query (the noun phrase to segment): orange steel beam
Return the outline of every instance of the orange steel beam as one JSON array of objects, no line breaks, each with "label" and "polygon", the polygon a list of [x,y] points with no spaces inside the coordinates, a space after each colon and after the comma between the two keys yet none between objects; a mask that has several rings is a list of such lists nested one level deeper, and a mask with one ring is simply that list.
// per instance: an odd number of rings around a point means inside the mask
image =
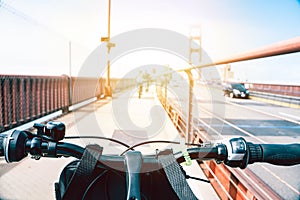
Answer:
[{"label": "orange steel beam", "polygon": [[224,64],[249,60],[262,58],[287,54],[292,53],[300,52],[300,37],[296,37],[296,38],[291,39],[277,43],[261,48],[245,53],[226,59],[218,61],[215,65]]},{"label": "orange steel beam", "polygon": [[244,53],[224,59],[219,60],[219,61],[208,63],[202,65],[189,68],[180,70],[177,71],[182,71],[190,69],[204,68],[217,65],[226,64],[237,62],[250,60],[268,57],[281,55],[300,52],[300,36],[298,37],[283,41],[257,49]]}]

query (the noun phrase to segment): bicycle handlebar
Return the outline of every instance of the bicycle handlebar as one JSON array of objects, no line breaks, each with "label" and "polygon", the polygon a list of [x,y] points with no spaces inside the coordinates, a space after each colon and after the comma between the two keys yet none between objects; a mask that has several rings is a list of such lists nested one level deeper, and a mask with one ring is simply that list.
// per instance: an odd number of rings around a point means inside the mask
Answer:
[{"label": "bicycle handlebar", "polygon": [[256,144],[248,143],[249,151],[250,155],[249,160],[249,164],[251,164],[255,162],[264,162],[276,165],[281,165],[286,166],[300,164],[300,144]]},{"label": "bicycle handlebar", "polygon": [[[214,159],[218,162],[222,162],[231,167],[239,167],[243,169],[249,164],[257,162],[264,162],[276,165],[282,165],[284,166],[300,164],[300,144],[254,144],[246,141],[242,138],[233,138],[214,145],[187,149],[188,152],[191,159],[207,160]],[[70,156],[80,158],[84,152],[84,148],[73,144],[49,140],[26,131],[17,131],[17,130],[8,135],[0,135],[0,156],[5,156],[6,162],[15,162],[19,161],[28,155],[28,153],[38,160],[41,157],[51,157]],[[100,158],[99,162],[103,164],[113,163],[118,166],[124,167],[124,156],[102,155]],[[147,164],[158,164],[157,156],[143,156],[143,163]],[[173,154],[179,163],[184,162],[184,158],[181,152],[175,153]]]}]

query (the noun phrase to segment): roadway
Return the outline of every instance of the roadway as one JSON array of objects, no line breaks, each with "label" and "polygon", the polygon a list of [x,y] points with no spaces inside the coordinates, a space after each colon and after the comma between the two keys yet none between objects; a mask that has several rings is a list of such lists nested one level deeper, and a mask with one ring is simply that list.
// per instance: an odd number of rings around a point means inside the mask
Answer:
[{"label": "roadway", "polygon": [[[207,131],[209,135],[209,139],[221,139],[227,137],[243,136],[246,140],[258,143],[300,143],[300,109],[286,107],[260,102],[254,99],[240,99],[224,97],[223,92],[215,87],[205,87],[202,85],[196,85],[194,92],[195,96],[194,105],[194,120],[199,128]],[[285,167],[275,166],[268,164],[256,163],[248,167],[284,199],[300,199],[300,165]]]}]

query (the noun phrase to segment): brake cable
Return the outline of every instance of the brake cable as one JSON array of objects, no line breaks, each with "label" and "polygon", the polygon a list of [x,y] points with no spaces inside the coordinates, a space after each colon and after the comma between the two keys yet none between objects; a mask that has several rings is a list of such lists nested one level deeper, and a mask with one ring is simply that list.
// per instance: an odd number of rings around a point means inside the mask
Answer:
[{"label": "brake cable", "polygon": [[[121,156],[125,154],[127,152],[133,149],[133,148],[147,144],[154,143],[163,143],[174,144],[178,144],[179,146],[180,142],[169,141],[163,140],[156,140],[154,141],[147,141],[136,144],[132,146],[131,146],[119,155],[121,155]],[[186,143],[184,144],[190,146],[196,146],[201,147],[204,145],[202,144]]]},{"label": "brake cable", "polygon": [[125,147],[130,150],[134,150],[133,147],[131,147],[128,145],[118,140],[112,138],[97,136],[65,136],[64,139],[99,139],[111,141],[119,144]]}]

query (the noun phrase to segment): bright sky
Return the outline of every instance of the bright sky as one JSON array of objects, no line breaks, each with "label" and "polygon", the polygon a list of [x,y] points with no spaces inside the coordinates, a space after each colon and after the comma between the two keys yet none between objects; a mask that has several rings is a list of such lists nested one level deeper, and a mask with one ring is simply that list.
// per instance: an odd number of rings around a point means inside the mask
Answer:
[{"label": "bright sky", "polygon": [[[115,36],[131,30],[142,28],[159,28],[168,29],[188,36],[192,27],[201,27],[202,47],[212,59],[216,60],[294,37],[300,36],[300,1],[294,0],[187,0],[111,0],[111,37]],[[0,74],[29,74],[54,75],[69,74],[69,44],[71,40],[71,50],[72,75],[76,75],[82,64],[88,56],[100,44],[100,38],[107,36],[107,10],[108,0],[25,0],[0,0],[1,4],[0,11]],[[238,78],[251,81],[278,82],[300,82],[300,53],[232,64],[232,68]],[[123,56],[112,65],[112,76],[118,76],[133,67],[151,64],[155,64],[185,67],[185,62],[173,55],[168,55],[159,51],[150,53],[141,51]]]}]

